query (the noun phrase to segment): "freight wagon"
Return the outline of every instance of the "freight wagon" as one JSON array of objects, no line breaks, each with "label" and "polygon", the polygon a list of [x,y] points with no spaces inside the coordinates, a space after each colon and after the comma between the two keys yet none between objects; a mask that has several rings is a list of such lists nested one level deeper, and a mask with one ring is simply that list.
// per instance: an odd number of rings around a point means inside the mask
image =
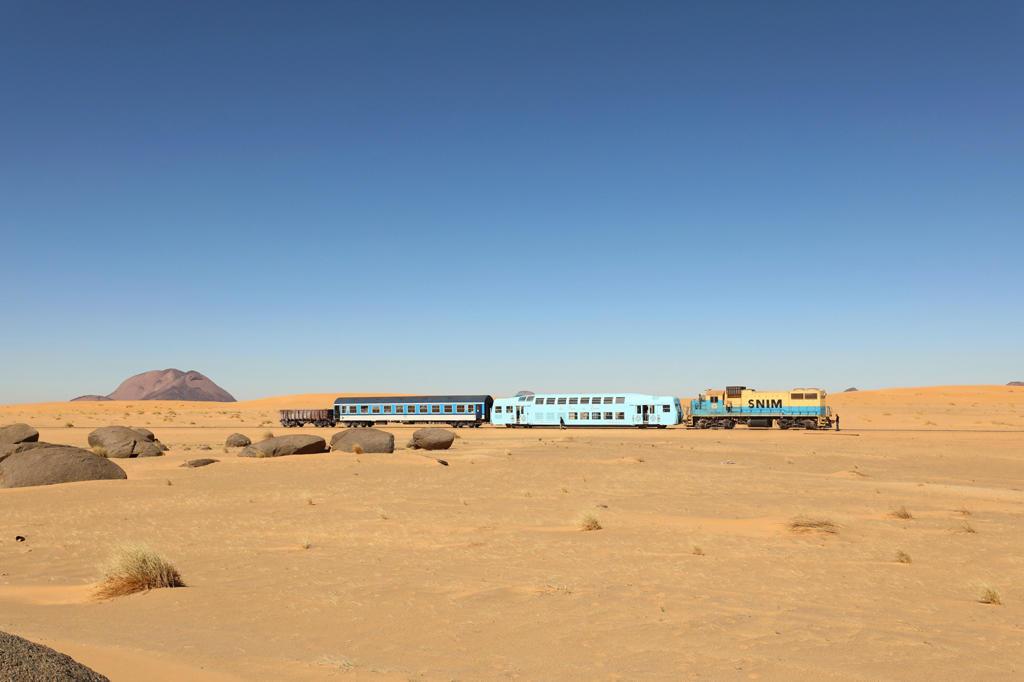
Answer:
[{"label": "freight wagon", "polygon": [[283,427],[302,427],[308,424],[318,427],[332,427],[336,425],[334,409],[286,409],[279,411],[279,419]]},{"label": "freight wagon", "polygon": [[680,423],[682,413],[679,399],[671,396],[659,396],[627,393],[617,394],[589,394],[563,394],[523,395],[495,400],[491,420],[495,426],[518,427],[549,426],[582,427],[652,427],[662,428]]},{"label": "freight wagon", "polygon": [[734,428],[736,424],[744,424],[750,427],[771,428],[774,424],[781,428],[827,429],[832,427],[832,411],[825,403],[826,391],[815,388],[796,388],[786,392],[770,392],[758,391],[742,386],[729,386],[724,390],[709,389],[690,402],[684,422],[688,427],[704,429],[713,428]]},{"label": "freight wagon", "polygon": [[478,427],[489,420],[493,399],[490,395],[439,395],[435,396],[374,396],[337,398],[334,407],[334,418],[337,423],[350,427],[365,427],[392,422],[407,424],[440,423],[456,427]]}]

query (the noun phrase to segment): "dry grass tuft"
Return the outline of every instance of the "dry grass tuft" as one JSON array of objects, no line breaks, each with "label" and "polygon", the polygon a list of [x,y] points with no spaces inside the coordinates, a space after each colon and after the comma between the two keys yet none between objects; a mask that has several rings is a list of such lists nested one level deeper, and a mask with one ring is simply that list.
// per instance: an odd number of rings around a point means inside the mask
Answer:
[{"label": "dry grass tuft", "polygon": [[355,444],[352,448],[352,452],[355,454],[364,454],[364,450],[361,445],[357,444]]},{"label": "dry grass tuft", "polygon": [[1002,604],[1000,595],[993,587],[984,586],[978,600],[982,604],[1000,605]]},{"label": "dry grass tuft", "polygon": [[805,516],[800,516],[791,520],[788,525],[789,529],[794,532],[820,532],[830,534],[838,534],[839,526],[830,520],[822,518],[813,518]]},{"label": "dry grass tuft", "polygon": [[955,511],[963,516],[971,516],[972,512],[968,509],[965,507],[960,507],[959,509],[955,510]]},{"label": "dry grass tuft", "polygon": [[300,545],[301,549],[305,550],[309,550],[312,546],[312,544],[311,540],[307,539],[301,542]]},{"label": "dry grass tuft", "polygon": [[974,534],[978,531],[968,522],[963,522],[962,526],[961,531],[962,532],[970,534]]},{"label": "dry grass tuft", "polygon": [[94,446],[90,448],[92,452],[99,457],[108,458],[108,451],[104,447],[100,446]]},{"label": "dry grass tuft", "polygon": [[603,528],[596,516],[588,513],[581,517],[579,524],[581,530],[586,531],[595,531],[600,530]]},{"label": "dry grass tuft", "polygon": [[911,564],[912,560],[909,554],[902,550],[898,550],[895,554],[895,560],[900,563],[907,564]]},{"label": "dry grass tuft", "polygon": [[695,545],[692,549],[692,554],[698,556],[704,556],[705,554],[704,550],[700,547]]},{"label": "dry grass tuft", "polygon": [[907,510],[905,506],[900,506],[899,508],[890,512],[890,516],[897,518],[906,520],[910,520],[914,518],[911,512]]},{"label": "dry grass tuft", "polygon": [[64,426],[67,428],[73,428],[74,426],[75,425],[71,422],[66,422]]},{"label": "dry grass tuft", "polygon": [[160,588],[184,587],[185,584],[176,568],[161,556],[141,545],[128,545],[118,549],[106,571],[104,579],[95,592],[95,596],[100,599],[107,599]]}]

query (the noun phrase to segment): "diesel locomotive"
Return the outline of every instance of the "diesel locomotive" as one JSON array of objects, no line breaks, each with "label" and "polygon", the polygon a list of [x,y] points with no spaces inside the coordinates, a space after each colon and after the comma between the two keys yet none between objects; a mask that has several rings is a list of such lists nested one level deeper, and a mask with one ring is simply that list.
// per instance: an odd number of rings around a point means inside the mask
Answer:
[{"label": "diesel locomotive", "polygon": [[700,429],[719,428],[730,429],[741,423],[749,427],[771,428],[775,424],[781,429],[799,428],[808,429],[827,429],[833,426],[833,417],[831,408],[825,405],[826,391],[816,388],[795,388],[785,392],[775,392],[759,391],[742,386],[728,386],[723,390],[709,389],[690,402],[684,422],[687,427]]}]

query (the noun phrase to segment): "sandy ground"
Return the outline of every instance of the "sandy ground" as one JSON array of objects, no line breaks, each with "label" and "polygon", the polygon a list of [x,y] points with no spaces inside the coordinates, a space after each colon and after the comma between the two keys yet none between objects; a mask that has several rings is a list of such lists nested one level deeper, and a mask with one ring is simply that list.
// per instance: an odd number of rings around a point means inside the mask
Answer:
[{"label": "sandy ground", "polygon": [[[843,416],[842,432],[462,429],[444,467],[406,450],[390,455],[327,454],[254,461],[220,451],[228,433],[299,432],[272,424],[278,406],[326,406],[334,396],[298,396],[240,403],[62,403],[0,407],[0,424],[27,420],[49,441],[83,445],[92,426],[117,423],[151,427],[172,449],[164,458],[120,461],[130,479],[0,491],[0,628],[55,647],[116,680],[531,679],[1022,679],[1024,673],[1024,388],[982,386],[909,389],[839,394],[830,403]],[[100,602],[89,595],[111,550],[125,542],[143,542],[175,562],[189,586]],[[794,533],[786,524],[797,515],[829,519],[839,525],[838,534]],[[222,460],[202,469],[180,469],[183,460],[208,455]],[[595,514],[604,529],[583,533],[577,524],[584,514]],[[1000,607],[977,602],[985,586],[999,591]],[[403,444],[413,429],[396,425],[396,440]],[[904,505],[912,520],[889,515]],[[896,551],[908,553],[913,563],[896,562]]]}]

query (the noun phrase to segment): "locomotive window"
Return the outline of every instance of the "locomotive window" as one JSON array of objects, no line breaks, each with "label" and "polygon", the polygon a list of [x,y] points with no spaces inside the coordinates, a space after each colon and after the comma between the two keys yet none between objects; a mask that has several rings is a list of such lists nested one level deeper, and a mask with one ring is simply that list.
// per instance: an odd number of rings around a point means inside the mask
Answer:
[{"label": "locomotive window", "polygon": [[566,403],[566,398],[558,398],[557,400],[557,404],[560,405],[565,405]]},{"label": "locomotive window", "polygon": [[615,403],[618,404],[623,404],[624,402],[624,397],[620,397],[615,397]]},{"label": "locomotive window", "polygon": [[791,400],[801,400],[805,398],[804,394],[800,393],[792,393],[791,396]]},{"label": "locomotive window", "polygon": [[577,413],[575,412],[569,412],[568,415],[568,419],[572,420],[576,420],[577,418]]},{"label": "locomotive window", "polygon": [[453,409],[452,405],[448,404],[450,405],[444,405],[444,412],[447,413],[452,413]]},{"label": "locomotive window", "polygon": [[584,405],[590,403],[590,398],[588,397],[582,397],[580,398],[579,399],[579,403]]},{"label": "locomotive window", "polygon": [[570,405],[574,405],[578,404],[578,398],[574,397],[568,399],[570,400],[568,401]]},{"label": "locomotive window", "polygon": [[713,396],[710,398],[710,402],[713,403],[718,403],[718,398],[717,396]]},{"label": "locomotive window", "polygon": [[816,400],[819,396],[815,393],[809,393],[804,395],[804,399],[809,400]]},{"label": "locomotive window", "polygon": [[623,412],[619,412],[617,413],[616,414],[616,419],[623,420],[625,419],[625,415]]}]

